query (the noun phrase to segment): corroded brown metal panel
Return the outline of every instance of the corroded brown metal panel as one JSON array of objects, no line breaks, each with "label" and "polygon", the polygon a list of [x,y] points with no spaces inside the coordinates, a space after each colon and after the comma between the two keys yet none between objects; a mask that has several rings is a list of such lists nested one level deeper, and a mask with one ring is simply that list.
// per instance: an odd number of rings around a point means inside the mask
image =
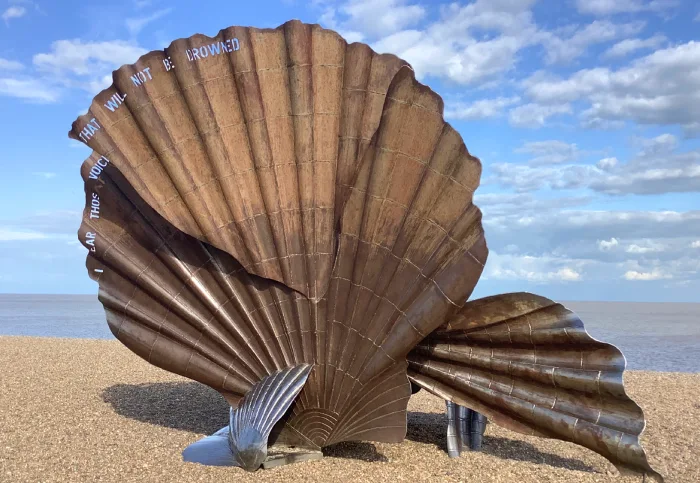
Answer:
[{"label": "corroded brown metal panel", "polygon": [[624,357],[614,346],[597,341],[588,335],[580,319],[565,307],[546,298],[527,293],[514,293],[495,296],[469,302],[453,317],[418,345],[409,355],[409,376],[412,382],[448,400],[483,413],[499,425],[523,433],[566,440],[582,445],[606,457],[620,469],[658,476],[649,465],[639,441],[645,422],[642,409],[626,395],[623,385]]},{"label": "corroded brown metal panel", "polygon": [[176,40],[163,51],[153,51],[114,72],[114,85],[97,95],[87,113],[74,122],[70,136],[83,142],[115,164],[144,200],[177,228],[234,255],[249,272],[284,283],[318,301],[328,288],[335,252],[335,230],[348,187],[352,185],[359,163],[379,125],[386,92],[395,74],[406,63],[392,55],[379,55],[363,44],[349,44],[335,32],[293,20],[275,29],[228,27],[212,38],[200,34]]}]

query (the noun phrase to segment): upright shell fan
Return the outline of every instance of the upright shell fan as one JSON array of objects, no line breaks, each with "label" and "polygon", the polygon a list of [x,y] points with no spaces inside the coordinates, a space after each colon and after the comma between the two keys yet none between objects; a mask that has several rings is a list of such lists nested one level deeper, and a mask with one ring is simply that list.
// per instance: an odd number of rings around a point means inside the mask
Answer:
[{"label": "upright shell fan", "polygon": [[[229,27],[212,39],[199,35],[173,42],[165,51],[152,52],[114,72],[114,85],[96,96],[88,113],[75,122],[70,134],[95,150],[82,167],[87,203],[79,236],[89,251],[87,268],[100,287],[99,297],[114,336],[150,363],[214,387],[235,407],[231,425],[187,454],[209,453],[210,444],[224,446],[216,460],[256,469],[268,438],[312,449],[346,440],[402,441],[406,432],[406,406],[412,382],[456,404],[467,406],[513,429],[573,441],[599,452],[623,469],[653,474],[637,441],[645,423],[640,409],[625,395],[621,377],[625,361],[617,349],[589,338],[574,315],[549,300],[527,294],[512,294],[466,303],[488,258],[480,212],[471,201],[480,179],[481,163],[468,152],[459,134],[443,121],[441,97],[415,80],[411,67],[395,56],[375,54],[366,44],[348,44],[333,31],[293,21],[274,29]],[[239,452],[228,459],[226,447]]]}]

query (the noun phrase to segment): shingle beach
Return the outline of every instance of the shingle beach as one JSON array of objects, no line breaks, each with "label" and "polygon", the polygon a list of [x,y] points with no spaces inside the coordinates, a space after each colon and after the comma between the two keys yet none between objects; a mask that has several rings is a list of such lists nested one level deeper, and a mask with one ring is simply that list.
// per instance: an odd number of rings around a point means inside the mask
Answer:
[{"label": "shingle beach", "polygon": [[[568,443],[522,435],[488,424],[483,452],[468,453],[457,459],[448,459],[445,448],[444,402],[422,390],[409,403],[408,435],[402,444],[344,443],[324,449],[324,460],[300,463],[249,474],[238,468],[207,467],[181,461],[181,451],[191,443],[227,425],[227,405],[218,392],[150,365],[116,341],[0,336],[0,482],[127,481],[188,482],[257,481],[352,481],[509,482],[613,482],[641,481],[640,477],[621,476],[604,458],[584,448]],[[627,392],[644,410],[648,424],[642,438],[650,463],[670,482],[700,482],[700,374],[628,371],[625,376]]]}]

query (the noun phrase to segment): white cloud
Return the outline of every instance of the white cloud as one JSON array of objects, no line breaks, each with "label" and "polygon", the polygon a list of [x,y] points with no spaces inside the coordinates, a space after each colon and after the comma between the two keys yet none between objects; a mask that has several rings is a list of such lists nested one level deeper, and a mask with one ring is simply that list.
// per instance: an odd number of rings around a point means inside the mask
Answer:
[{"label": "white cloud", "polygon": [[639,50],[656,49],[668,41],[664,35],[656,35],[646,39],[634,38],[622,40],[614,45],[606,51],[602,56],[606,58],[612,58],[623,57]]},{"label": "white cloud", "polygon": [[528,97],[540,104],[557,106],[579,100],[587,102],[589,106],[582,114],[582,120],[590,126],[599,123],[632,121],[643,124],[666,125],[678,124],[687,130],[700,129],[700,110],[687,108],[700,103],[700,42],[691,42],[659,50],[632,62],[629,66],[615,70],[599,67],[581,70],[563,80],[539,71],[522,83]]},{"label": "white cloud", "polygon": [[52,52],[36,54],[33,58],[33,62],[37,67],[62,74],[69,73],[79,75],[87,75],[94,71],[111,67],[134,62],[142,55],[146,53],[145,49],[131,43],[119,40],[106,42],[84,42],[78,38],[73,40],[60,40],[53,42],[51,46]]},{"label": "white cloud", "polygon": [[53,172],[33,172],[32,174],[39,177],[46,179],[51,179],[57,176],[57,174]]},{"label": "white cloud", "polygon": [[670,275],[658,270],[653,270],[655,271],[647,272],[629,271],[625,272],[624,277],[626,280],[633,281],[648,281],[674,278]]},{"label": "white cloud", "polygon": [[14,71],[21,70],[25,67],[22,63],[15,61],[0,58],[0,70],[12,70]]},{"label": "white cloud", "polygon": [[9,229],[5,228],[0,228],[0,241],[28,241],[30,240],[45,239],[49,237],[45,234],[40,232],[20,230]]},{"label": "white cloud", "polygon": [[57,101],[59,97],[59,90],[40,79],[27,78],[23,79],[7,78],[0,78],[0,95],[14,97],[36,102],[42,102],[49,103]]},{"label": "white cloud", "polygon": [[[523,251],[552,251],[562,244],[577,244],[591,256],[599,257],[604,254],[611,254],[616,251],[599,249],[598,242],[603,241],[612,246],[621,245],[619,233],[624,233],[628,244],[646,245],[644,240],[652,240],[658,244],[670,245],[676,239],[674,252],[683,253],[692,240],[700,240],[700,211],[677,212],[673,211],[611,211],[576,209],[567,209],[565,203],[558,199],[542,200],[533,205],[518,202],[519,198],[530,195],[510,195],[516,198],[512,204],[497,206],[495,210],[488,206],[484,207],[484,221],[490,240],[501,240],[504,246],[516,240]],[[482,204],[480,197],[476,203]],[[662,242],[659,237],[667,239]]]},{"label": "white cloud", "polygon": [[131,35],[137,35],[144,27],[153,22],[170,13],[174,9],[170,8],[166,8],[156,11],[150,15],[144,16],[131,18],[127,18],[125,22],[126,26],[129,31]]},{"label": "white cloud", "polygon": [[30,214],[18,219],[0,219],[0,241],[35,240],[46,239],[74,240],[76,231],[80,224],[82,216],[82,212],[65,210],[55,210]]},{"label": "white cloud", "polygon": [[414,69],[419,80],[429,76],[441,77],[460,84],[488,84],[500,81],[515,68],[520,59],[519,53],[525,48],[540,45],[545,49],[547,63],[569,62],[584,54],[590,46],[636,34],[643,27],[643,23],[614,23],[607,20],[597,20],[585,25],[568,25],[549,32],[536,26],[532,9],[537,0],[477,0],[462,4],[455,2],[440,5],[438,17],[421,26],[420,21],[429,17],[426,9],[410,0],[350,0],[345,2],[320,2],[324,11],[320,19],[321,24],[335,30],[350,40],[368,42],[377,52],[391,52],[408,61]]},{"label": "white cloud", "polygon": [[528,163],[532,165],[547,164],[558,164],[575,160],[581,153],[576,144],[573,144],[557,140],[549,140],[545,141],[525,142],[521,147],[516,149],[515,152],[529,154],[533,156]]},{"label": "white cloud", "polygon": [[326,4],[325,9],[319,20],[322,26],[336,30],[349,42],[365,41],[366,36],[377,39],[393,34],[414,25],[422,19],[426,13],[425,8],[417,4],[413,4],[406,0],[350,0],[340,4]]},{"label": "white cloud", "polygon": [[21,6],[11,6],[5,10],[1,16],[5,23],[9,24],[10,19],[23,17],[27,12],[26,8]]},{"label": "white cloud", "polygon": [[700,240],[695,240],[697,241],[693,241],[690,245],[691,248],[700,248]]},{"label": "white cloud", "polygon": [[580,261],[555,257],[550,255],[534,256],[515,254],[501,254],[492,250],[487,261],[484,274],[484,280],[522,280],[533,283],[579,282],[583,279],[581,272],[582,268],[585,264]]},{"label": "white cloud", "polygon": [[678,142],[677,138],[670,134],[664,134],[651,139],[645,139],[641,141],[642,148],[637,155],[625,164],[614,166],[606,170],[606,176],[595,172],[588,185],[591,189],[611,194],[625,194],[629,193],[644,194],[651,194],[669,192],[691,192],[700,191],[700,150],[682,151],[677,150]]},{"label": "white cloud", "polygon": [[646,240],[641,244],[631,244],[624,250],[628,253],[633,254],[645,254],[663,252],[665,248],[662,244],[650,240]]},{"label": "white cloud", "polygon": [[517,107],[511,110],[509,114],[509,120],[510,124],[516,127],[531,128],[535,128],[542,127],[549,118],[557,115],[568,114],[572,113],[571,105],[567,103],[546,105],[547,104],[529,103]]},{"label": "white cloud", "polygon": [[616,24],[606,20],[597,20],[591,23],[567,36],[561,36],[554,32],[540,32],[546,52],[546,62],[551,63],[567,63],[581,56],[589,46],[607,42],[638,33],[645,26],[641,23]]},{"label": "white cloud", "polygon": [[604,251],[608,251],[619,245],[619,240],[613,237],[609,241],[603,240],[599,240],[598,242],[598,246],[599,250]]},{"label": "white cloud", "polygon": [[36,68],[45,73],[46,82],[70,88],[79,88],[94,94],[110,85],[112,81],[111,72],[122,65],[134,63],[146,50],[134,43],[121,40],[98,42],[86,42],[80,39],[54,41],[51,45],[51,52],[34,55],[33,62]]},{"label": "white cloud", "polygon": [[495,163],[489,166],[491,175],[484,178],[484,183],[493,182],[512,188],[519,192],[535,191],[541,189],[574,189],[581,188],[592,182],[593,177],[598,168],[587,165],[533,166],[511,163]]},{"label": "white cloud", "polygon": [[581,275],[576,271],[568,267],[566,267],[557,271],[554,276],[558,279],[564,281],[577,281],[581,280]]},{"label": "white cloud", "polygon": [[342,12],[349,17],[348,23],[360,30],[375,36],[383,36],[398,31],[415,24],[425,16],[426,10],[418,4],[410,4],[405,0],[351,0],[341,7]]},{"label": "white cloud", "polygon": [[641,141],[642,148],[635,157],[623,164],[617,162],[616,158],[605,158],[595,165],[581,164],[564,164],[557,167],[515,164],[511,163],[496,163],[490,166],[491,177],[486,177],[484,181],[493,181],[505,186],[509,186],[519,191],[531,191],[545,188],[554,189],[572,189],[587,188],[597,192],[616,195],[633,194],[654,194],[678,192],[700,192],[700,150],[680,151],[676,150],[677,140],[674,135],[664,134],[651,139]]},{"label": "white cloud", "polygon": [[678,4],[677,0],[576,0],[576,7],[580,13],[596,15],[608,15],[622,13],[631,13],[645,11],[661,11],[672,8]]},{"label": "white cloud", "polygon": [[607,157],[609,158],[604,158],[598,161],[596,165],[596,167],[602,170],[606,171],[610,170],[614,168],[618,165],[619,161],[616,157]]},{"label": "white cloud", "polygon": [[475,101],[471,103],[465,103],[459,102],[451,103],[445,110],[445,117],[449,119],[468,120],[474,120],[498,117],[502,114],[504,108],[519,102],[519,97],[515,96],[513,97],[501,97],[490,99],[483,99]]},{"label": "white cloud", "polygon": [[368,41],[377,52],[391,52],[408,61],[416,72],[418,78],[429,76],[442,77],[461,84],[472,84],[493,81],[512,69],[517,61],[518,51],[539,41],[530,9],[535,0],[494,1],[480,0],[464,5],[453,3],[441,6],[438,18],[419,29],[416,24],[427,15],[422,7],[404,0],[361,0],[330,7],[321,18],[321,23],[354,40]]}]

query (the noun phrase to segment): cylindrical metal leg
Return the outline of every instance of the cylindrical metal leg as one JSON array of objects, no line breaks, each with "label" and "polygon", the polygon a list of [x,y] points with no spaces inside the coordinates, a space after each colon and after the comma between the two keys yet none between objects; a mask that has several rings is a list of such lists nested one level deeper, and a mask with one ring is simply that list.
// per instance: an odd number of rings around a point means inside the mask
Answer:
[{"label": "cylindrical metal leg", "polygon": [[470,446],[472,450],[477,450],[481,448],[483,441],[483,437],[485,430],[487,422],[487,417],[475,411],[471,411],[470,438]]},{"label": "cylindrical metal leg", "polygon": [[447,444],[448,456],[451,458],[459,457],[460,453],[460,446],[458,437],[458,433],[456,425],[457,414],[456,405],[450,401],[446,401],[447,436]]},{"label": "cylindrical metal leg", "polygon": [[460,447],[460,452],[462,451],[469,450],[470,447],[469,442],[469,426],[471,415],[470,416],[471,410],[463,406],[457,405],[457,425]]}]

